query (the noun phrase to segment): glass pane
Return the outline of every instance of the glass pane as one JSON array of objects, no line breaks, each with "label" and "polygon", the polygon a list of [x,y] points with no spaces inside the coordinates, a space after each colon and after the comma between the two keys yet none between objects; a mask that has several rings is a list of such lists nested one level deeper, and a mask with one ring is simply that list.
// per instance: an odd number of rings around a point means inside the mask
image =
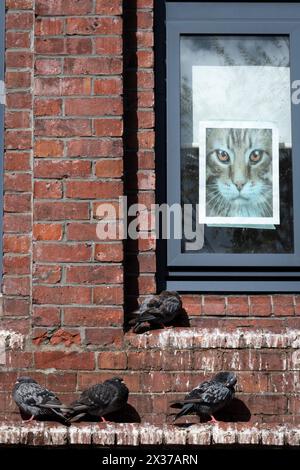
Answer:
[{"label": "glass pane", "polygon": [[182,35],[181,40],[181,188],[182,204],[192,204],[193,227],[203,236],[197,246],[189,245],[183,239],[182,252],[192,251],[207,253],[292,253],[294,249],[293,235],[292,157],[289,36],[224,36]]}]

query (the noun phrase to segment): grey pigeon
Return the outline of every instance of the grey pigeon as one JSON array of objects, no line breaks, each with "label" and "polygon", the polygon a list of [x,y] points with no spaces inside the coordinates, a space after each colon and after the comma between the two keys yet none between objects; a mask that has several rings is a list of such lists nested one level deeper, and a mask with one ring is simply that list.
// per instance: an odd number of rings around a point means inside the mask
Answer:
[{"label": "grey pigeon", "polygon": [[210,416],[213,422],[216,422],[213,414],[221,409],[231,401],[234,396],[235,391],[234,387],[237,381],[235,374],[231,372],[221,372],[216,374],[211,381],[206,381],[200,384],[185,396],[184,400],[177,402],[176,403],[182,406],[181,410],[175,417],[174,421],[183,415],[192,414],[197,414]]},{"label": "grey pigeon", "polygon": [[29,377],[19,377],[14,386],[12,394],[14,400],[22,412],[32,417],[24,422],[32,421],[36,417],[51,417],[58,416],[64,419],[64,415],[61,411],[64,407],[60,401],[53,392],[52,392],[38,384],[35,380]]},{"label": "grey pigeon", "polygon": [[87,414],[91,416],[96,416],[101,418],[101,421],[106,421],[104,417],[107,414],[117,411],[126,405],[128,399],[129,391],[121,378],[116,377],[107,380],[103,383],[97,384],[83,391],[79,399],[74,402],[70,405],[71,413],[70,411],[69,421],[73,422],[78,420]]},{"label": "grey pigeon", "polygon": [[164,327],[164,325],[171,322],[182,310],[182,302],[178,293],[171,291],[163,291],[158,295],[147,296],[136,313],[136,318],[129,323],[135,325],[133,329],[135,333],[139,332],[143,324],[148,323],[151,325],[156,325]]}]

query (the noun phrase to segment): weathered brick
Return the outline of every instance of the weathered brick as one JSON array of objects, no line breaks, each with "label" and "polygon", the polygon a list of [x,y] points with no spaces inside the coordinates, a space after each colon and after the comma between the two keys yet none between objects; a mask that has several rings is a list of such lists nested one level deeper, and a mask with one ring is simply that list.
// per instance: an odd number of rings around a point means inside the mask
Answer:
[{"label": "weathered brick", "polygon": [[31,228],[31,215],[29,214],[4,213],[3,224],[3,229],[5,233],[15,233],[19,234],[26,233],[30,232]]},{"label": "weathered brick", "polygon": [[94,357],[94,353],[90,352],[81,352],[83,353],[74,352],[66,353],[62,351],[45,351],[41,352],[35,352],[34,355],[35,364],[36,368],[45,369],[54,368],[58,370],[76,370],[80,369],[85,370],[90,370],[94,369],[95,363]]},{"label": "weathered brick", "polygon": [[55,284],[60,282],[61,280],[62,270],[61,266],[57,265],[46,265],[36,264],[34,265],[33,274],[33,281],[36,283],[51,284]]},{"label": "weathered brick", "polygon": [[34,286],[33,291],[33,302],[39,304],[55,304],[59,305],[74,304],[91,304],[91,288],[87,287],[83,287],[63,286],[62,287]]},{"label": "weathered brick", "polygon": [[36,326],[52,326],[60,325],[60,309],[57,307],[52,307],[34,306],[33,313],[33,324]]},{"label": "weathered brick", "polygon": [[101,347],[105,347],[118,348],[121,346],[123,338],[123,328],[86,328],[85,334],[86,344],[91,345],[98,345]]},{"label": "weathered brick", "polygon": [[34,169],[35,177],[40,178],[51,178],[58,179],[56,178],[77,177],[84,177],[89,176],[90,172],[91,165],[89,161],[71,160],[56,160],[52,161],[46,160],[36,160]]},{"label": "weathered brick", "polygon": [[123,318],[123,311],[121,307],[93,307],[66,307],[64,310],[64,324],[68,326],[80,326],[99,327],[118,326],[122,326]]},{"label": "weathered brick", "polygon": [[63,233],[63,229],[61,224],[55,224],[51,223],[47,224],[36,223],[33,227],[33,236],[34,240],[40,240],[44,241],[55,240],[57,241],[62,239]]},{"label": "weathered brick", "polygon": [[123,270],[121,266],[105,265],[93,265],[91,266],[68,266],[66,270],[66,282],[72,284],[108,284],[121,283],[123,279]]},{"label": "weathered brick", "polygon": [[3,273],[6,274],[11,275],[16,274],[14,275],[30,274],[31,261],[29,256],[14,256],[6,255],[3,259]]},{"label": "weathered brick", "polygon": [[56,199],[62,197],[62,185],[60,181],[35,181],[34,186],[34,197],[36,198],[47,199],[52,198]]},{"label": "weathered brick", "polygon": [[61,141],[54,139],[56,140],[42,140],[36,139],[35,142],[34,149],[36,158],[37,157],[59,157],[63,156],[64,148],[64,143]]},{"label": "weathered brick", "polygon": [[122,92],[122,82],[121,78],[117,77],[113,78],[107,78],[95,79],[94,84],[94,91],[95,95],[120,95]]},{"label": "weathered brick", "polygon": [[101,351],[98,357],[98,367],[101,369],[105,369],[122,370],[126,369],[127,365],[127,357],[125,352],[109,352]]},{"label": "weathered brick", "polygon": [[28,235],[4,235],[3,240],[3,248],[4,252],[17,253],[21,254],[22,253],[27,253],[29,252],[30,242],[30,236]]},{"label": "weathered brick", "polygon": [[111,198],[117,197],[122,194],[122,182],[110,182],[88,181],[66,181],[66,197],[71,198],[88,199]]},{"label": "weathered brick", "polygon": [[62,137],[83,136],[87,136],[91,135],[91,122],[87,119],[35,119],[35,134],[38,136],[51,136]]},{"label": "weathered brick", "polygon": [[111,305],[121,305],[123,302],[123,288],[120,286],[99,286],[93,288],[93,293],[94,303],[98,304]]},{"label": "weathered brick", "polygon": [[45,16],[48,15],[50,16],[55,15],[62,15],[66,16],[71,15],[83,15],[91,13],[93,9],[93,0],[57,0],[54,2],[49,2],[49,0],[37,0],[36,5],[36,14]]},{"label": "weathered brick", "polygon": [[91,252],[92,254],[91,246],[84,244],[72,244],[58,243],[60,244],[52,243],[45,244],[39,244],[35,246],[34,251],[34,257],[35,261],[58,262],[76,262],[89,261],[91,258]]},{"label": "weathered brick", "polygon": [[3,314],[9,316],[23,316],[25,317],[29,315],[29,301],[28,299],[20,298],[10,298],[6,297],[5,299],[4,297],[3,310]]},{"label": "weathered brick", "polygon": [[65,73],[72,75],[76,75],[80,74],[87,75],[106,75],[121,74],[122,70],[122,63],[121,59],[117,58],[109,57],[85,58],[65,58]]},{"label": "weathered brick", "polygon": [[[65,99],[65,111],[66,115],[85,116],[120,115],[122,114],[122,102],[121,98],[116,98],[99,97],[95,98],[83,98]],[[120,135],[119,133],[114,135]]]},{"label": "weathered brick", "polygon": [[26,128],[30,127],[31,117],[30,118],[30,113],[27,111],[7,111],[5,114],[5,124],[6,128]]},{"label": "weathered brick", "polygon": [[61,59],[53,58],[37,58],[35,62],[35,70],[38,75],[57,75],[61,73],[62,71],[62,63]]},{"label": "weathered brick", "polygon": [[4,189],[5,191],[26,192],[30,192],[31,190],[31,175],[28,173],[13,173],[9,174],[4,175]]},{"label": "weathered brick", "polygon": [[273,302],[273,309],[274,315],[279,316],[293,316],[295,311],[294,306],[294,299],[292,295],[284,295],[280,294],[282,295],[274,295],[272,296]]},{"label": "weathered brick", "polygon": [[52,36],[59,35],[63,33],[64,22],[63,19],[55,17],[48,17],[46,18],[37,18],[35,22],[35,35],[38,36],[45,36],[49,35]]},{"label": "weathered brick", "polygon": [[97,244],[95,248],[95,258],[97,261],[106,262],[121,262],[123,259],[123,248],[122,243],[100,243],[102,244]]},{"label": "weathered brick", "polygon": [[95,131],[95,135],[100,136],[106,137],[110,136],[114,137],[115,136],[122,136],[123,132],[123,123],[121,120],[113,119],[95,119],[94,124]]},{"label": "weathered brick", "polygon": [[51,221],[73,219],[71,220],[89,219],[89,207],[88,203],[80,202],[67,202],[51,201],[51,205],[49,202],[35,202],[34,207],[34,215],[36,220],[47,220]]},{"label": "weathered brick", "polygon": [[20,213],[25,212],[29,212],[31,208],[31,195],[29,194],[9,194],[9,193],[4,195],[4,210],[7,212],[15,212]]},{"label": "weathered brick", "polygon": [[57,116],[62,114],[62,100],[60,99],[35,99],[34,106],[34,112],[35,116]]},{"label": "weathered brick", "polygon": [[104,37],[99,37],[95,38],[95,52],[100,55],[120,55],[122,52],[122,40],[121,36],[117,37],[109,37],[102,36]]},{"label": "weathered brick", "polygon": [[8,171],[26,171],[30,170],[30,157],[31,157],[29,152],[11,151],[6,151],[4,157],[4,169]]},{"label": "weathered brick", "polygon": [[[27,12],[20,12],[8,11],[6,14],[6,29],[9,30],[11,29],[16,30],[29,30],[32,28],[33,24],[34,16],[33,18],[33,13],[29,11]],[[15,5],[19,10],[19,6],[15,4]]]},{"label": "weathered brick", "polygon": [[121,139],[115,140],[104,140],[98,139],[94,140],[86,139],[77,139],[75,140],[71,140],[67,142],[67,156],[72,157],[95,157],[93,158],[110,156],[111,157],[119,157],[123,155],[123,147]]}]

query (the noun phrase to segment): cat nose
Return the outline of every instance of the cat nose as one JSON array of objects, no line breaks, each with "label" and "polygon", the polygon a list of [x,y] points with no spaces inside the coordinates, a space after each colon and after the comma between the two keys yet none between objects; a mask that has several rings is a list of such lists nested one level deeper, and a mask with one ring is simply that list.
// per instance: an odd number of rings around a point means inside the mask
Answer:
[{"label": "cat nose", "polygon": [[243,188],[245,184],[246,183],[242,181],[238,181],[236,182],[235,183],[235,184],[238,190],[241,191]]}]

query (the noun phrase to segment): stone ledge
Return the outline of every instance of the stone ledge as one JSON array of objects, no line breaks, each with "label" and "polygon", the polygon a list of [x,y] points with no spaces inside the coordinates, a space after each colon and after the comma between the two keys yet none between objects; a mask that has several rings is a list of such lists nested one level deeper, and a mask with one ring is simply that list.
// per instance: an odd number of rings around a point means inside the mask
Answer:
[{"label": "stone ledge", "polygon": [[83,423],[67,427],[58,424],[36,422],[27,424],[5,423],[0,423],[0,445],[63,446],[71,445],[104,447],[125,446],[177,445],[181,446],[190,445],[204,446],[213,445],[291,446],[300,446],[300,427],[288,425],[251,425],[226,423],[193,425],[184,429],[173,426],[165,425],[161,427],[144,424],[101,424],[93,423],[89,424]]},{"label": "stone ledge", "polygon": [[174,329],[155,330],[149,331],[142,334],[134,334],[131,332],[125,335],[125,340],[129,348],[138,349],[158,349],[162,350],[171,349],[175,350],[200,348],[203,349],[214,349],[218,348],[231,349],[249,348],[256,349],[284,349],[288,348],[295,349],[300,349],[300,330],[288,329],[278,332],[273,332],[269,330],[260,330],[251,329],[247,330],[239,328],[232,331],[225,331],[218,328],[213,329],[193,328],[172,328]]}]

